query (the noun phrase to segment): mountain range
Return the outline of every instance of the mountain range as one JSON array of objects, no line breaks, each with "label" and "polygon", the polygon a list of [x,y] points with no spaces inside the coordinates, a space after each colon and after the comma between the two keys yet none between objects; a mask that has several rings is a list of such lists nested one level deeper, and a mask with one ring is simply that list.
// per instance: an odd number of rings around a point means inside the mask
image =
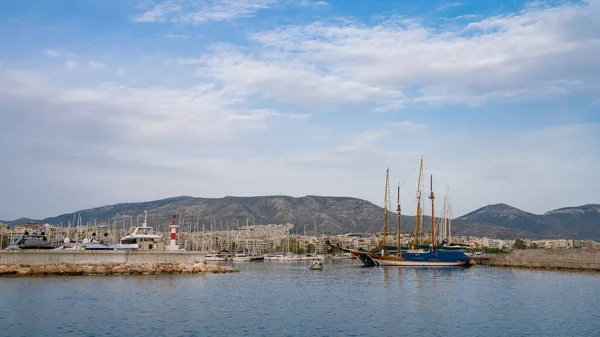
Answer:
[{"label": "mountain range", "polygon": [[[204,224],[208,230],[212,221],[218,228],[236,228],[246,223],[255,224],[292,223],[296,225],[296,233],[314,233],[315,225],[318,233],[338,234],[351,232],[372,233],[382,231],[383,217],[383,208],[368,201],[356,198],[347,197],[309,196],[304,197],[274,196],[203,198],[184,196],[146,202],[116,204],[94,208],[43,219],[35,219],[23,218],[12,221],[0,221],[9,225],[21,224],[32,221],[40,223],[61,224],[65,226],[79,216],[84,224],[89,222],[126,221],[134,224],[139,222],[144,211],[148,210],[148,224],[157,228],[163,228],[171,220],[173,215],[181,216],[188,225]],[[453,235],[476,236],[503,239],[526,238],[530,239],[551,238],[600,239],[600,205],[594,204],[556,209],[541,215],[529,213],[505,204],[495,204],[486,206],[452,220],[453,228]],[[403,232],[407,232],[414,228],[415,217],[402,215]],[[388,231],[393,232],[396,228],[396,214],[391,211],[388,220]],[[429,224],[432,218],[424,217],[424,223]]]}]

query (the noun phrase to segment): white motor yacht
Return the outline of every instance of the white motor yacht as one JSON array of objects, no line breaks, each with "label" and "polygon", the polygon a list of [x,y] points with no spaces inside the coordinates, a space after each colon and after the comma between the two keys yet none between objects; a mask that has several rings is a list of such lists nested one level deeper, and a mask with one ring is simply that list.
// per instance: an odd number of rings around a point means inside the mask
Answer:
[{"label": "white motor yacht", "polygon": [[152,227],[147,226],[147,211],[145,211],[144,221],[141,226],[136,227],[132,233],[120,238],[120,244],[110,245],[111,248],[118,250],[164,250],[164,243],[162,235],[154,233]]},{"label": "white motor yacht", "polygon": [[228,261],[228,258],[222,254],[206,254],[204,258],[205,261]]},{"label": "white motor yacht", "polygon": [[249,255],[245,254],[241,253],[243,254],[235,254],[235,256],[231,259],[234,261],[239,261],[237,262],[246,261],[250,261],[251,259],[251,257]]}]

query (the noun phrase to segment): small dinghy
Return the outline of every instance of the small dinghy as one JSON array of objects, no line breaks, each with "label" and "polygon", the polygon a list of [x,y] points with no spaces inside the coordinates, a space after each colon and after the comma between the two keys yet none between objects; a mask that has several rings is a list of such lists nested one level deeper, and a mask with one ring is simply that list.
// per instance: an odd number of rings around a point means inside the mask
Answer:
[{"label": "small dinghy", "polygon": [[309,269],[312,270],[321,270],[325,267],[324,266],[322,262],[318,260],[314,260],[309,266]]}]

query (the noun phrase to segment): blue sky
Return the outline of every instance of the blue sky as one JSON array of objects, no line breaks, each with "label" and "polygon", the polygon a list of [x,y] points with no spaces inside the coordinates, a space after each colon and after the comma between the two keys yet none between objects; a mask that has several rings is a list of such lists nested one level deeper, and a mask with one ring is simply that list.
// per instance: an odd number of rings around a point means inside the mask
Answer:
[{"label": "blue sky", "polygon": [[600,57],[600,1],[456,1],[170,0],[68,0],[57,1],[27,0],[0,3],[0,150],[0,188],[5,196],[0,204],[0,219],[50,216],[79,209],[127,201],[141,201],[180,195],[215,197],[230,195],[337,195],[361,197],[381,205],[385,166],[390,166],[391,180],[402,183],[405,211],[413,215],[418,159],[425,156],[425,174],[433,174],[438,196],[449,184],[456,216],[491,203],[504,202],[535,213],[566,206],[600,202],[592,186],[600,185]]}]

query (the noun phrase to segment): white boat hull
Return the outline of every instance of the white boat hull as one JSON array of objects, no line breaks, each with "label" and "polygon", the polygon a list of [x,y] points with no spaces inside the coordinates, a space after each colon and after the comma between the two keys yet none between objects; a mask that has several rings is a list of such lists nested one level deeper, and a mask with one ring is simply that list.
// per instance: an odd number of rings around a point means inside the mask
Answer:
[{"label": "white boat hull", "polygon": [[231,260],[235,261],[246,262],[244,261],[249,261],[252,259],[249,257],[235,257]]},{"label": "white boat hull", "polygon": [[226,261],[229,259],[222,257],[216,257],[212,256],[214,257],[205,257],[204,260],[207,261]]}]

